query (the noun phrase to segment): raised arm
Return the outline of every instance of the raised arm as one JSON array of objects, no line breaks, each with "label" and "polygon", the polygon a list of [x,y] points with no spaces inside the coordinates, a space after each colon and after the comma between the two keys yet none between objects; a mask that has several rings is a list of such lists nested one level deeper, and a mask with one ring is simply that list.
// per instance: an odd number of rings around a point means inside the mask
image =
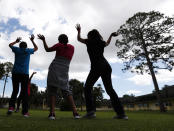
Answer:
[{"label": "raised arm", "polygon": [[115,32],[111,33],[111,34],[108,39],[106,43],[106,47],[107,46],[109,45],[112,38],[113,37],[115,37],[119,35]]},{"label": "raised arm", "polygon": [[23,39],[21,37],[17,37],[16,41],[13,42],[9,44],[9,48],[10,47],[14,45],[19,42],[21,41],[19,40]]},{"label": "raised arm", "polygon": [[29,83],[30,82],[34,74],[36,74],[36,72],[33,72],[29,79]]},{"label": "raised arm", "polygon": [[52,51],[48,46],[45,39],[44,35],[38,34],[38,39],[42,40],[44,47],[46,51],[47,52],[51,52]]},{"label": "raised arm", "polygon": [[77,36],[77,40],[81,42],[81,43],[85,43],[85,39],[81,38],[81,28],[80,24],[77,24],[76,27],[78,33]]},{"label": "raised arm", "polygon": [[38,49],[38,48],[34,41],[35,36],[32,34],[30,38],[31,41],[34,47],[34,51],[37,51]]}]

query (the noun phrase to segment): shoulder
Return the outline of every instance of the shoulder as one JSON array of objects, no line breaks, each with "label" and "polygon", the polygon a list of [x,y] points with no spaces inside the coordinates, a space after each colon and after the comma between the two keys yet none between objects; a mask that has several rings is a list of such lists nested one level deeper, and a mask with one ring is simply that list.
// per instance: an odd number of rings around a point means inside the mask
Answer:
[{"label": "shoulder", "polygon": [[57,43],[52,46],[54,47],[56,48],[57,47],[62,47],[64,45],[60,43]]},{"label": "shoulder", "polygon": [[71,44],[67,44],[68,47],[74,49],[74,46]]},{"label": "shoulder", "polygon": [[18,47],[14,46],[10,46],[11,49],[16,50],[21,49]]},{"label": "shoulder", "polygon": [[105,47],[107,45],[105,41],[101,41],[102,45]]},{"label": "shoulder", "polygon": [[34,52],[34,48],[27,48],[25,49],[26,51],[27,52],[31,54],[35,53]]}]

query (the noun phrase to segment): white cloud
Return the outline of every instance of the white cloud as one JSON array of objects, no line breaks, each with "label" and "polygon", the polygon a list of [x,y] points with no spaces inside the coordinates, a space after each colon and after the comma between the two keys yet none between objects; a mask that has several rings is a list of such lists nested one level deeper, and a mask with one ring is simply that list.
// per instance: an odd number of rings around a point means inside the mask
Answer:
[{"label": "white cloud", "polygon": [[172,12],[173,8],[174,2],[173,0],[166,0],[165,3],[160,3],[160,5],[156,8],[159,10],[163,13],[167,14],[165,15],[171,15],[169,16],[174,15],[173,10]]},{"label": "white cloud", "polygon": [[45,80],[47,77],[48,70],[44,70],[38,71],[40,70],[34,70],[32,69],[28,72],[30,72],[30,76],[33,72],[37,72],[33,77],[32,79],[39,80]]},{"label": "white cloud", "polygon": [[[143,75],[134,75],[134,76],[127,79],[127,80],[131,81],[135,84],[139,86],[146,86],[151,85],[153,84],[151,75],[145,74]],[[157,75],[156,73],[156,78],[158,83],[165,83],[174,81],[174,70],[170,72],[171,71],[165,70],[160,70],[159,70]]]},{"label": "white cloud", "polygon": [[132,94],[135,95],[142,93],[142,91],[136,90],[130,90],[125,93],[130,95]]},{"label": "white cloud", "polygon": [[38,87],[38,91],[41,92],[41,91],[45,91],[47,89],[44,87]]},{"label": "white cloud", "polygon": [[109,58],[108,61],[110,63],[122,63],[124,62],[120,59],[116,58]]},{"label": "white cloud", "polygon": [[69,79],[76,79],[83,82],[85,81],[89,73],[90,72],[70,72],[69,75]]},{"label": "white cloud", "polygon": [[151,77],[150,75],[146,74],[144,75],[134,75],[134,76],[127,79],[127,80],[131,81],[135,84],[139,86],[146,86],[151,85],[152,82]]},{"label": "white cloud", "polygon": [[171,82],[174,81],[174,70],[170,72],[171,71],[165,70],[159,70],[159,73],[156,75],[158,82],[163,83]]},{"label": "white cloud", "polygon": [[113,74],[111,76],[112,79],[118,79],[119,77]]}]

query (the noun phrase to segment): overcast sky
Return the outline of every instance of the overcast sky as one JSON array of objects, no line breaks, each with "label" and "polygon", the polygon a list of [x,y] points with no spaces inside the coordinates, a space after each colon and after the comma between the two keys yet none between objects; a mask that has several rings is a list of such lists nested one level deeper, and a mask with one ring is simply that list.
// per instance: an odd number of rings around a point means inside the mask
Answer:
[{"label": "overcast sky", "polygon": [[[32,48],[33,47],[28,37],[32,34],[36,34],[40,33],[44,35],[49,46],[51,46],[57,43],[57,37],[63,33],[68,35],[69,39],[69,43],[75,46],[75,53],[71,62],[69,75],[71,79],[75,78],[81,81],[85,82],[87,76],[90,69],[90,62],[85,45],[77,42],[76,38],[77,32],[75,28],[76,23],[80,23],[82,28],[82,37],[86,38],[88,31],[95,28],[99,30],[104,39],[107,40],[109,35],[120,27],[128,18],[133,16],[136,12],[148,12],[154,10],[159,11],[167,15],[172,16],[173,14],[174,0],[101,0],[0,0],[0,35],[1,33],[0,42],[0,61],[2,62],[9,61],[14,62],[14,55],[8,45],[9,43],[14,41],[18,36],[22,37],[22,40],[28,42],[28,47]],[[116,48],[114,45],[116,38],[113,38],[110,45],[105,48],[105,56],[112,66],[113,71],[112,76],[113,86],[119,96],[126,94],[133,94],[136,96],[151,93],[154,88],[150,76],[146,74],[142,75],[132,74],[129,71],[125,73],[122,72],[123,64],[116,56]],[[46,80],[48,68],[49,65],[55,56],[55,52],[51,53],[46,53],[41,42],[36,37],[35,41],[40,49],[35,54],[31,56],[30,67],[30,75],[33,71],[37,71],[37,73],[33,78],[32,82],[37,84],[40,90],[44,90],[46,86]],[[160,88],[167,84],[170,85],[174,84],[174,72],[169,72],[162,69],[157,76]],[[10,97],[12,89],[12,84],[9,78],[5,95]],[[3,80],[0,83],[0,95],[2,94]],[[102,83],[100,79],[97,83]],[[108,98],[106,94],[103,97]]]}]

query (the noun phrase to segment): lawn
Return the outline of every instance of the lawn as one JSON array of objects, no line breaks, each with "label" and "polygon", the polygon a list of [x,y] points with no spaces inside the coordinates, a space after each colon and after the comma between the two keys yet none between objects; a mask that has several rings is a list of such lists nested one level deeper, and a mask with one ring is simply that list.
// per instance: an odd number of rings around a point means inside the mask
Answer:
[{"label": "lawn", "polygon": [[[129,119],[128,121],[124,120],[116,120],[111,118],[115,115],[115,113],[111,111],[106,112],[97,112],[97,118],[93,119],[82,119],[76,120],[72,118],[72,113],[70,112],[63,112],[57,111],[56,114],[56,120],[48,120],[47,115],[48,117],[48,111],[36,110],[30,110],[30,112],[31,116],[29,118],[25,118],[19,113],[14,113],[10,116],[7,116],[6,113],[7,110],[3,109],[0,109],[0,131],[174,131],[174,112],[170,112],[164,113],[145,111],[137,112],[127,112]],[[80,112],[81,116],[82,115],[86,112]]]}]

